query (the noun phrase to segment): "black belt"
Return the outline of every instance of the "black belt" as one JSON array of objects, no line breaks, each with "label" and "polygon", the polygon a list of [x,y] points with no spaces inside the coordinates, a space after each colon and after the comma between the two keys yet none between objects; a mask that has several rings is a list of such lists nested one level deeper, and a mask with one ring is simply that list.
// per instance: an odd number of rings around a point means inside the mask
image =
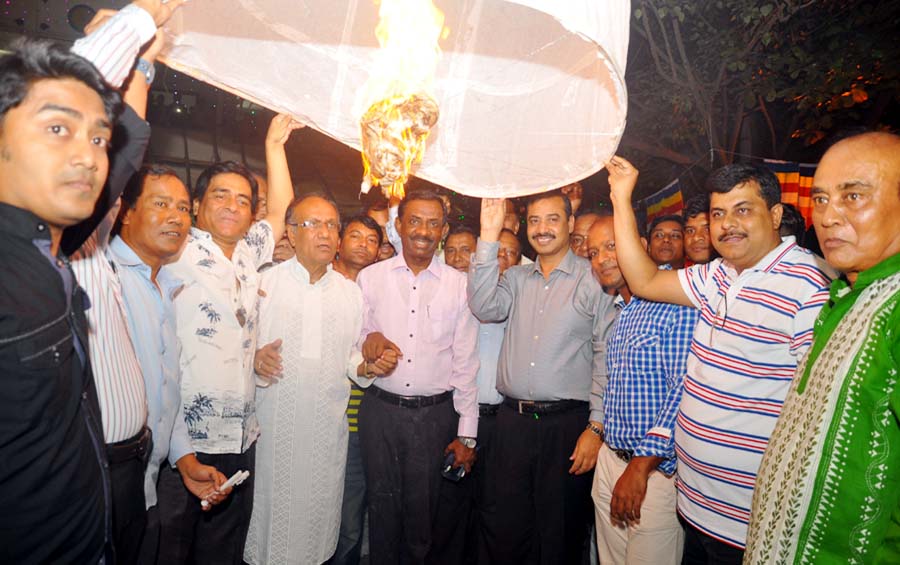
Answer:
[{"label": "black belt", "polygon": [[626,463],[630,462],[634,456],[634,450],[624,450],[620,449],[610,448],[611,451],[621,460]]},{"label": "black belt", "polygon": [[508,397],[504,397],[503,404],[514,409],[518,414],[538,415],[562,412],[574,409],[587,407],[589,403],[586,401],[575,400],[541,401],[521,400]]},{"label": "black belt", "polygon": [[366,389],[366,396],[370,393],[375,397],[389,404],[406,408],[419,408],[437,405],[446,401],[452,397],[452,391],[448,391],[432,396],[404,396],[391,393],[377,387],[373,386]]},{"label": "black belt", "polygon": [[494,416],[498,413],[500,404],[479,404],[479,416]]},{"label": "black belt", "polygon": [[152,449],[151,432],[149,428],[145,426],[139,433],[129,439],[105,445],[110,465],[113,465],[136,459],[140,460],[146,464],[149,459],[150,453]]}]

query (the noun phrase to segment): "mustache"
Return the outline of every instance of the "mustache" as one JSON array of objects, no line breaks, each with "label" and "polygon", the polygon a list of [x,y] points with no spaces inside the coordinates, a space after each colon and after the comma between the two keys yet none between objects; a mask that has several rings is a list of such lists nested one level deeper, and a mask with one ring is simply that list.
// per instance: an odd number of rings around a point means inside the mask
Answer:
[{"label": "mustache", "polygon": [[61,179],[63,183],[82,182],[93,184],[95,183],[95,175],[89,171],[84,172],[76,172],[64,174]]},{"label": "mustache", "polygon": [[736,236],[743,237],[747,237],[747,233],[739,231],[730,231],[725,233],[724,233],[718,237],[718,241],[724,241],[725,238]]},{"label": "mustache", "polygon": [[433,238],[426,237],[422,236],[418,236],[416,237],[410,237],[411,241],[429,243],[434,243],[435,239]]},{"label": "mustache", "polygon": [[555,234],[551,233],[537,233],[531,236],[535,239],[537,238],[542,237],[548,237],[552,239],[556,238]]}]

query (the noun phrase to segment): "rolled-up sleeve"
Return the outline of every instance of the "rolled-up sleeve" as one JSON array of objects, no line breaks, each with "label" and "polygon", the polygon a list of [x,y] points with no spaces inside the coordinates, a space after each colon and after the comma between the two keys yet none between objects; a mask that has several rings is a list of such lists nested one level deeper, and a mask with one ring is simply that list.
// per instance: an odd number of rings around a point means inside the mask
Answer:
[{"label": "rolled-up sleeve", "polygon": [[486,242],[480,239],[477,243],[476,251],[468,273],[467,295],[469,307],[476,318],[482,322],[495,323],[507,319],[513,300],[513,294],[506,277],[499,277],[499,263],[497,257],[499,242]]}]

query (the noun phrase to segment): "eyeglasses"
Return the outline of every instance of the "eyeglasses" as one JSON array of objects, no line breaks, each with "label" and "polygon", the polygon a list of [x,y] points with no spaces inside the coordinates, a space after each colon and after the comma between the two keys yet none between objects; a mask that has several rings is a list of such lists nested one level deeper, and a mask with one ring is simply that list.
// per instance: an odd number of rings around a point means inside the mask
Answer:
[{"label": "eyeglasses", "polygon": [[341,228],[340,222],[330,221],[323,222],[317,219],[312,219],[310,220],[306,220],[299,222],[288,222],[288,225],[294,226],[298,226],[308,231],[317,231],[324,225],[329,232],[339,232]]}]

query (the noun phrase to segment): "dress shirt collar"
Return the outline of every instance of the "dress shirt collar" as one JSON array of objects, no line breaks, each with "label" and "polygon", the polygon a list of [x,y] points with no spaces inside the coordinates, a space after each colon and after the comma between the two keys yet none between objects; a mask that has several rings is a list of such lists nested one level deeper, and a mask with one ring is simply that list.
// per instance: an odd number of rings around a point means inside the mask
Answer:
[{"label": "dress shirt collar", "polygon": [[[559,270],[567,274],[572,274],[575,269],[577,258],[577,256],[569,249],[564,257],[554,270],[555,271]],[[543,275],[540,265],[541,261],[539,254],[533,264],[532,272],[537,272]]]},{"label": "dress shirt collar", "polygon": [[[409,269],[405,259],[401,253],[387,260],[391,262],[389,265],[391,271],[397,270],[402,268]],[[432,258],[429,266],[424,270],[429,272],[434,276],[439,279],[441,278],[441,262],[437,260],[436,256]]]},{"label": "dress shirt collar", "polygon": [[50,230],[48,224],[31,212],[5,203],[0,203],[0,232],[18,238],[23,238],[29,241],[40,240],[50,240]]},{"label": "dress shirt collar", "polygon": [[[109,244],[109,250],[115,261],[120,265],[124,267],[134,268],[140,272],[149,281],[152,270],[118,234]],[[157,275],[157,282],[160,288],[167,290],[172,289],[182,284],[181,279],[172,274],[166,265],[162,265]]]}]

